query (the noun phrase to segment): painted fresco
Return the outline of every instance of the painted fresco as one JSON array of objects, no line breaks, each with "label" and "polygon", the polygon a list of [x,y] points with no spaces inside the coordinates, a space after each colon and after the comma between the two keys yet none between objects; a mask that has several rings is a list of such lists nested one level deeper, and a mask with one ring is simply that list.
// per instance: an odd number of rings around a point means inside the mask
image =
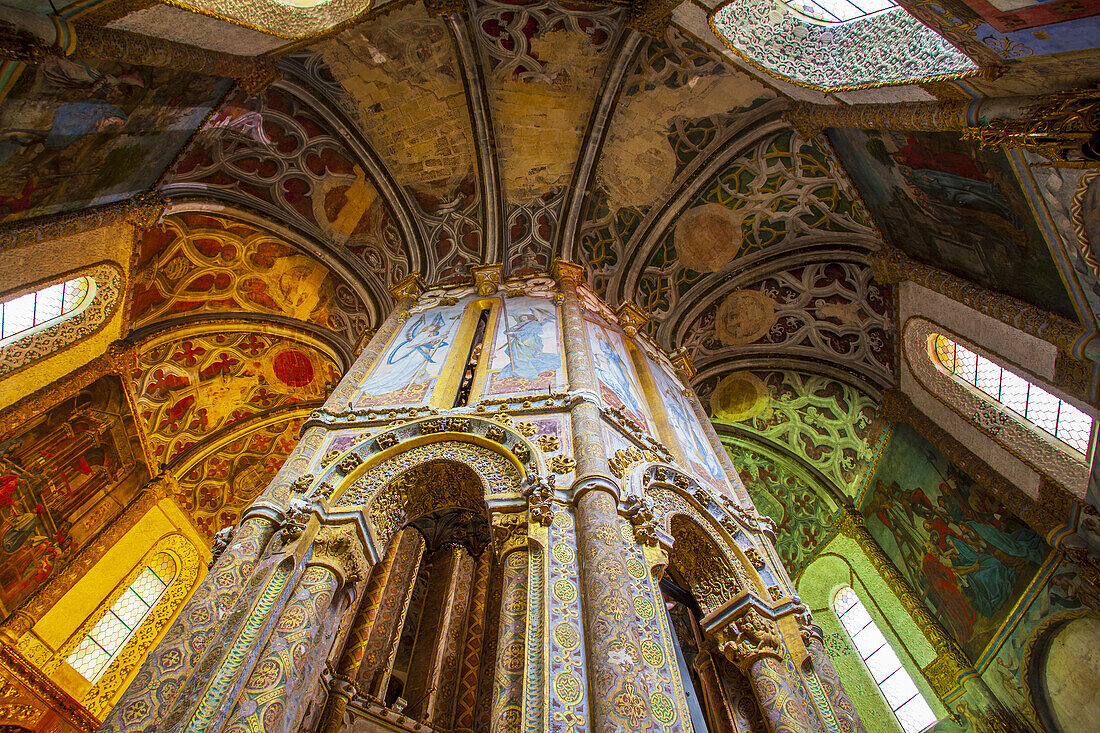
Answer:
[{"label": "painted fresco", "polygon": [[189,513],[197,529],[211,539],[219,529],[235,524],[243,511],[263,492],[297,444],[302,419],[297,418],[265,427],[231,442],[188,471],[179,481],[179,489],[174,498],[179,507]]},{"label": "painted fresco", "polygon": [[898,424],[880,459],[862,508],[870,532],[914,588],[924,597],[934,616],[950,630],[973,661],[979,658],[1050,551],[1040,536],[978,490],[968,476],[952,466],[944,456],[906,424]]},{"label": "painted fresco", "polygon": [[605,403],[621,411],[646,431],[650,436],[654,435],[653,425],[645,403],[645,398],[622,338],[618,332],[586,319],[585,323],[594,370],[599,383],[601,396]]},{"label": "painted fresco", "polygon": [[564,373],[559,345],[560,341],[556,306],[547,299],[523,296],[503,299],[498,323],[494,349],[489,362],[489,380],[487,393],[493,395],[556,391],[564,387]]},{"label": "painted fresco", "polygon": [[331,358],[300,342],[281,337],[251,332],[232,332],[197,336],[153,344],[139,356],[134,382],[138,398],[138,410],[145,427],[153,457],[167,463],[215,431],[278,407],[304,401],[323,400],[340,378],[338,368]]},{"label": "painted fresco", "polygon": [[1043,236],[1031,216],[1018,182],[1004,155],[991,150],[980,151],[974,142],[960,140],[956,133],[927,133],[830,129],[829,137],[889,242],[920,262],[940,268],[1071,319],[1077,318]]},{"label": "painted fresco", "polygon": [[411,316],[387,348],[363,384],[355,407],[372,407],[396,405],[408,406],[424,404],[428,399],[454,343],[456,328],[466,307],[466,302],[433,308]]},{"label": "painted fresco", "polygon": [[122,383],[116,376],[104,377],[49,411],[21,432],[0,443],[0,603],[7,612],[14,610],[89,542],[94,535],[115,518],[149,478],[133,416]]},{"label": "painted fresco", "polygon": [[151,188],[228,88],[229,80],[176,70],[49,56],[41,64],[26,68],[0,106],[0,222],[70,210],[121,199]]},{"label": "painted fresco", "polygon": [[348,284],[317,260],[275,236],[244,223],[194,213],[166,217],[161,225],[144,231],[140,243],[133,288],[130,317],[134,329],[165,319],[210,312],[242,312],[278,315],[309,322],[338,332],[352,344],[370,324],[363,301]]},{"label": "painted fresco", "polygon": [[668,375],[665,370],[647,357],[646,361],[658,392],[665,407],[665,415],[669,425],[676,437],[676,447],[683,453],[687,466],[699,477],[709,481],[713,485],[721,488],[727,485],[725,473],[693,411],[683,394],[683,385],[675,378]]}]

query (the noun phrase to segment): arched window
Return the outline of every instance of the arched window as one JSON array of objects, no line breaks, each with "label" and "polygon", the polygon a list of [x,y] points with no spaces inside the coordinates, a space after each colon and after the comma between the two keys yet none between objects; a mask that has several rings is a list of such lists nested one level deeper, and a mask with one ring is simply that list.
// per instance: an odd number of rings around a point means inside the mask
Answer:
[{"label": "arched window", "polygon": [[95,296],[94,281],[85,275],[61,282],[10,299],[0,304],[0,345],[22,337],[38,326],[47,326],[73,316],[85,308]]},{"label": "arched window", "polygon": [[1008,408],[1025,423],[1059,440],[1083,456],[1087,455],[1092,428],[1092,418],[1076,408],[1025,379],[940,334],[936,334],[934,353],[940,367],[961,381],[975,388],[990,401]]},{"label": "arched window", "polygon": [[121,651],[164,594],[176,573],[176,564],[169,555],[163,553],[156,558],[154,565],[144,568],[133,582],[118,598],[67,658],[68,663],[87,680],[94,684]]},{"label": "arched window", "polygon": [[925,730],[937,722],[936,716],[895,653],[851,587],[846,585],[836,593],[833,605],[840,621],[879,689],[894,713],[904,733],[918,733]]},{"label": "arched window", "polygon": [[811,20],[823,23],[842,23],[856,20],[870,15],[897,7],[896,3],[891,0],[784,0],[785,4],[797,13]]}]

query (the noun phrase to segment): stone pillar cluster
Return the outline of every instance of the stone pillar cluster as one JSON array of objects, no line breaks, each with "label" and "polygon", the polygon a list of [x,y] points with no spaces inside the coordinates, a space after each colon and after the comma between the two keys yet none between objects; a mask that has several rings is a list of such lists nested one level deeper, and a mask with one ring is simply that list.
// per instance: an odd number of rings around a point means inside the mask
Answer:
[{"label": "stone pillar cluster", "polygon": [[[664,357],[641,335],[645,317],[638,309],[602,307],[581,281],[582,268],[559,261],[554,277],[508,280],[495,268],[480,268],[475,291],[425,290],[414,276],[395,287],[397,305],[327,402],[306,421],[299,446],[222,546],[213,567],[103,725],[102,731],[210,733],[417,729],[502,733],[536,730],[689,732],[700,715],[718,732],[820,733],[842,719],[844,731],[863,729],[772,546],[773,528],[755,512],[736,476],[701,476],[686,468],[685,446],[674,445],[673,422],[661,415],[671,390],[654,386],[691,372],[685,356]],[[431,352],[437,363],[468,365],[475,325],[507,298],[557,313],[565,388],[490,399],[475,370],[470,405],[455,408],[453,394],[427,395],[420,404],[384,405],[363,389],[370,376],[420,337],[423,324],[457,353]],[[607,376],[598,370],[588,339],[592,328],[614,329],[627,348],[619,357],[625,369],[665,371],[638,379],[657,427],[644,429],[609,402]],[[706,434],[691,450],[715,450],[727,474],[733,470],[689,390],[682,389],[679,426],[690,416]],[[693,597],[692,631],[673,630],[665,595],[672,592]]]}]

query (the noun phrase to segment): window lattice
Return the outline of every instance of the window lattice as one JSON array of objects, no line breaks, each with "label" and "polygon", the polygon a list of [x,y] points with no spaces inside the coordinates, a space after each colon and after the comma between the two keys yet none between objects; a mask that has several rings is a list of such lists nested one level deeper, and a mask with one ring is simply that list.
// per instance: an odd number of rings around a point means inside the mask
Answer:
[{"label": "window lattice", "polygon": [[843,23],[853,21],[877,13],[897,7],[896,3],[891,0],[784,0],[785,4],[797,13],[822,23]]},{"label": "window lattice", "polygon": [[20,296],[0,304],[0,341],[6,341],[38,326],[53,322],[71,314],[82,305],[89,291],[90,282],[88,277],[81,276],[62,283],[58,283]]},{"label": "window lattice", "polygon": [[935,355],[942,367],[966,383],[975,387],[991,400],[1006,407],[1029,424],[1060,440],[1082,455],[1087,454],[1092,428],[1092,418],[1076,408],[1023,378],[941,335],[936,335]]},{"label": "window lattice", "polygon": [[846,586],[838,592],[834,601],[834,609],[853,644],[896,717],[904,733],[918,733],[925,730],[937,722],[936,716],[893,650],[851,587]]},{"label": "window lattice", "polygon": [[175,565],[169,558],[142,570],[130,587],[122,594],[79,644],[67,659],[68,663],[88,681],[94,683],[119,653],[167,589]]}]

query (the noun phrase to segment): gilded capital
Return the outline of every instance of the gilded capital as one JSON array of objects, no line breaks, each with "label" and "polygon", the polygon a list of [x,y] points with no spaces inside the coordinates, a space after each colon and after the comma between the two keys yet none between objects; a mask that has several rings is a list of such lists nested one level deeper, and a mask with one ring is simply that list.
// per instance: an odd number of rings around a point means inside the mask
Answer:
[{"label": "gilded capital", "polygon": [[471,267],[470,269],[474,277],[476,292],[483,297],[495,294],[500,288],[503,278],[503,265],[484,265]]},{"label": "gilded capital", "polygon": [[421,277],[418,272],[412,272],[390,287],[390,292],[397,301],[406,298],[418,299],[424,291],[424,285]]},{"label": "gilded capital", "polygon": [[513,550],[526,548],[528,537],[528,519],[527,512],[521,511],[519,512],[493,512],[491,520],[493,544],[498,558],[502,558]]},{"label": "gilded capital", "polygon": [[689,352],[685,347],[681,347],[670,356],[671,363],[686,384],[696,375],[697,371]]},{"label": "gilded capital", "polygon": [[728,627],[719,632],[720,648],[726,658],[738,666],[744,674],[748,675],[752,666],[758,659],[769,656],[782,660],[782,635],[775,621],[764,617],[753,606],[748,606]]},{"label": "gilded capital", "polygon": [[618,321],[626,333],[632,337],[637,335],[639,329],[645,325],[649,320],[649,316],[631,301],[627,301],[620,306],[617,311]]},{"label": "gilded capital", "polygon": [[576,285],[583,281],[584,271],[583,266],[560,259],[555,261],[552,272],[554,279],[561,285],[569,284]]},{"label": "gilded capital", "polygon": [[352,524],[334,525],[322,524],[313,542],[313,554],[309,563],[329,568],[336,575],[341,584],[353,585],[365,577],[368,566],[363,550],[362,543]]}]

